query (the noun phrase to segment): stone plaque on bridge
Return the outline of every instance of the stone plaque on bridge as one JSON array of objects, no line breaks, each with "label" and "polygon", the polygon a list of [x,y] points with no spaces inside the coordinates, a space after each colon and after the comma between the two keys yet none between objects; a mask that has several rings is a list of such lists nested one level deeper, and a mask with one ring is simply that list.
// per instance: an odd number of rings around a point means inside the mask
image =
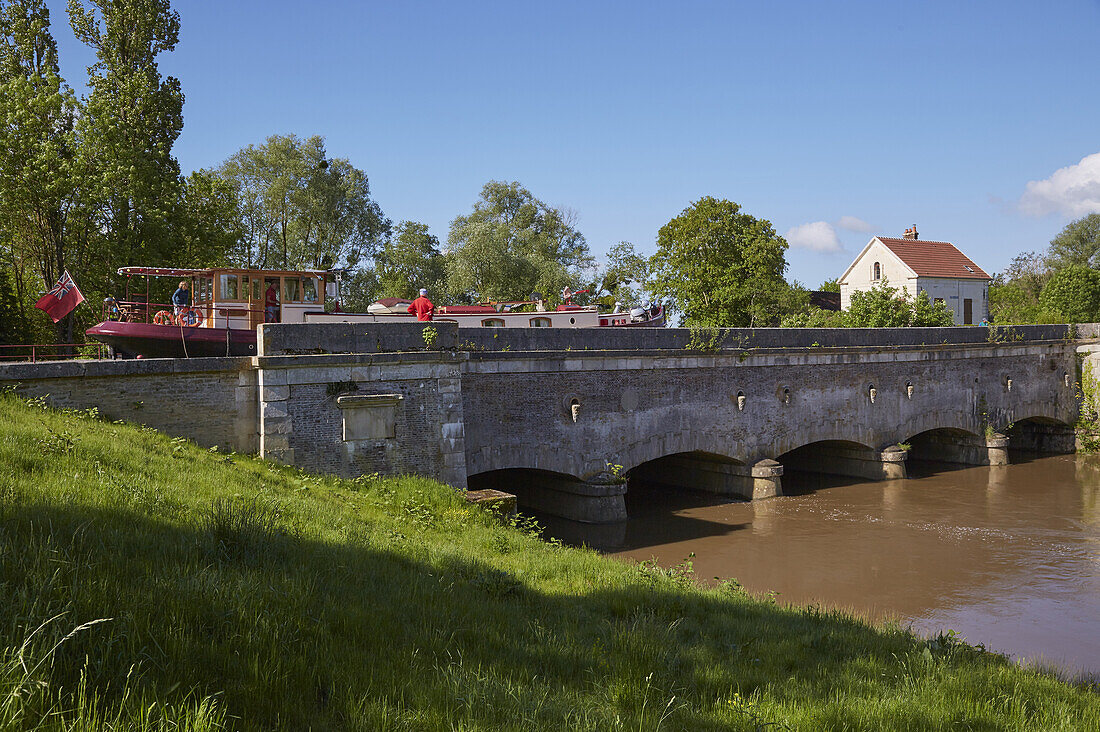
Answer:
[{"label": "stone plaque on bridge", "polygon": [[337,397],[337,406],[341,409],[343,421],[343,438],[344,442],[396,438],[396,411],[404,397],[400,394],[382,394],[378,395],[354,395]]}]

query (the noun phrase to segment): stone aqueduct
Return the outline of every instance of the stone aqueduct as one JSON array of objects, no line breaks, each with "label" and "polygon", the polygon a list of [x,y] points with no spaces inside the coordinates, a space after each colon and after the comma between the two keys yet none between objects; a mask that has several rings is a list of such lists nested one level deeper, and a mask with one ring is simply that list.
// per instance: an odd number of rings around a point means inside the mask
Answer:
[{"label": "stone aqueduct", "polygon": [[517,331],[468,329],[437,322],[426,336],[422,325],[266,325],[261,328],[259,357],[241,358],[1,365],[0,380],[29,395],[47,394],[57,407],[97,407],[108,417],[139,422],[196,440],[317,470],[346,475],[412,473],[430,475],[460,487],[496,487],[519,495],[522,504],[581,521],[606,522],[625,519],[626,477],[752,499],[781,494],[784,470],[808,470],[877,479],[902,478],[909,455],[966,464],[1004,464],[1011,448],[1052,452],[1073,452],[1082,342],[1069,339],[1066,326],[873,330],[734,330],[711,333],[699,351],[699,334],[677,329]]}]

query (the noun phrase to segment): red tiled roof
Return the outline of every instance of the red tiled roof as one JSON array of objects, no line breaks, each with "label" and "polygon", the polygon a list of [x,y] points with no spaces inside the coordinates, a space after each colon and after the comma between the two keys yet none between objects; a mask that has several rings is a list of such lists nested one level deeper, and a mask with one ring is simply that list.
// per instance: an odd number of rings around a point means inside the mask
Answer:
[{"label": "red tiled roof", "polygon": [[948,242],[924,240],[914,240],[879,236],[875,237],[886,246],[919,276],[976,279],[988,280],[992,278],[952,244]]}]

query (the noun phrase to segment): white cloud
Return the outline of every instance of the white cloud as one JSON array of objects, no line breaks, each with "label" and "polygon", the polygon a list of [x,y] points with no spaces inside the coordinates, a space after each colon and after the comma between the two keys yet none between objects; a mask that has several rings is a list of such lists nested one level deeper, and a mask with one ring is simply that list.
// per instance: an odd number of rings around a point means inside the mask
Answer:
[{"label": "white cloud", "polygon": [[813,251],[829,253],[841,251],[843,248],[834,228],[830,223],[823,221],[802,224],[794,227],[787,231],[784,237],[792,247],[808,249]]},{"label": "white cloud", "polygon": [[857,232],[869,233],[873,231],[875,227],[857,217],[851,216],[842,216],[836,223],[836,227],[847,230]]},{"label": "white cloud", "polygon": [[1059,169],[1046,179],[1028,182],[1024,194],[1019,198],[1018,207],[1024,213],[1035,217],[1057,212],[1070,217],[1077,217],[1100,211],[1100,152],[1085,157],[1077,164]]}]

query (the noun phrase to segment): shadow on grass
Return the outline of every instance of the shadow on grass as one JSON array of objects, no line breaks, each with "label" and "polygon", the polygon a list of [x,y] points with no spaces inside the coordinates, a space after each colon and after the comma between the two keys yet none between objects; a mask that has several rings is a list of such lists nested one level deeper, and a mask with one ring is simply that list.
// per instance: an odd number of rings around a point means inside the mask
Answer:
[{"label": "shadow on grass", "polygon": [[[676,580],[624,568],[591,578],[590,589],[579,594],[537,590],[546,576],[594,565],[569,562],[566,549],[546,550],[546,564],[522,555],[509,564],[428,549],[412,527],[383,536],[365,522],[345,545],[312,540],[269,516],[261,528],[174,524],[129,510],[12,502],[0,510],[0,582],[5,591],[2,646],[13,647],[50,616],[67,613],[47,645],[81,622],[112,618],[63,642],[43,674],[52,689],[74,690],[83,680],[107,701],[120,704],[126,687],[131,703],[191,695],[216,695],[241,729],[356,729],[477,727],[499,729],[726,729],[774,722],[779,710],[804,705],[807,715],[846,728],[866,723],[852,705],[860,695],[895,697],[931,666],[909,661],[928,651],[904,633],[877,631],[843,616],[810,610],[789,610],[731,595],[704,594]],[[983,670],[1004,662],[976,653],[951,661]],[[914,706],[899,723],[945,729]],[[834,702],[843,695],[853,695],[848,706]]]}]

